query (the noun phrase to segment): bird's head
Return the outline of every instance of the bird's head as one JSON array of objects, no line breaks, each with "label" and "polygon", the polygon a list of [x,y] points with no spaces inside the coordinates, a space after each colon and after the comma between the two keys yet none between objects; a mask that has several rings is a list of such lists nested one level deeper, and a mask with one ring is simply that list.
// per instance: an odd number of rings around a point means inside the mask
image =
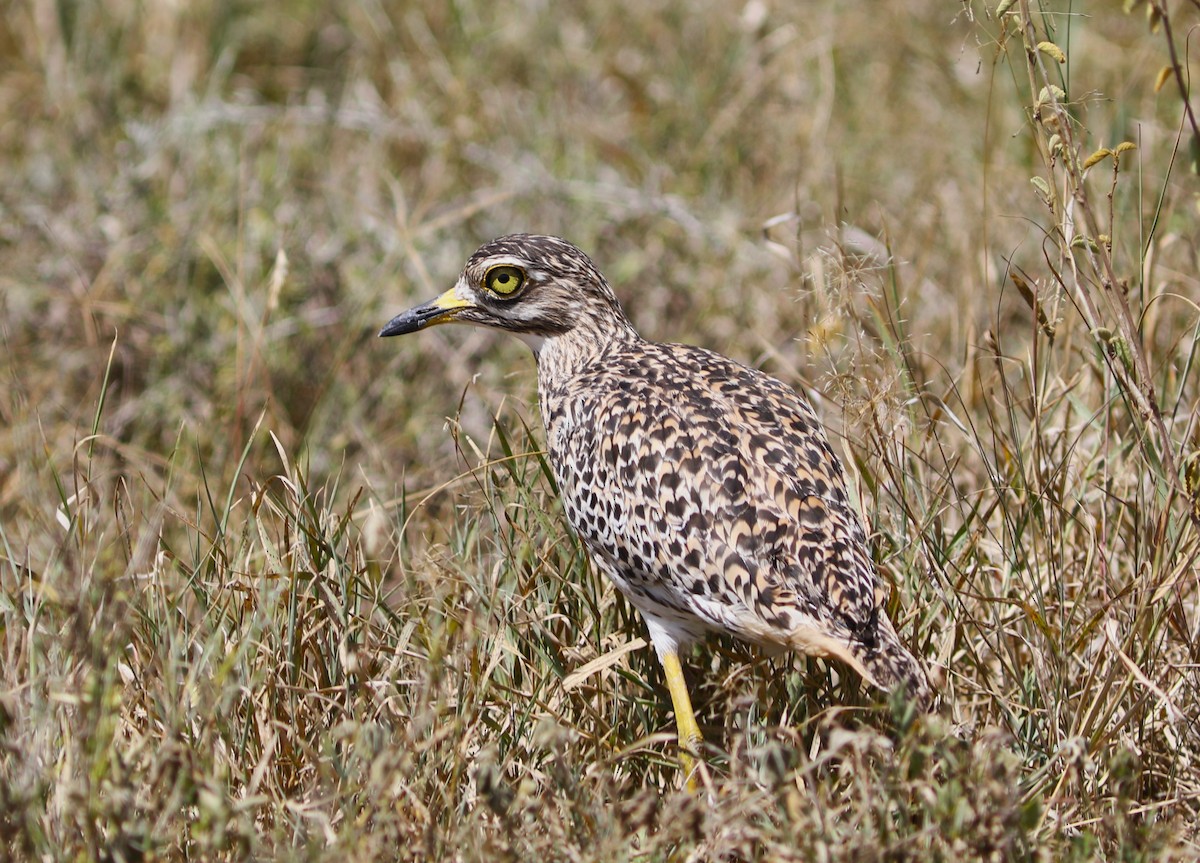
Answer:
[{"label": "bird's head", "polygon": [[519,234],[502,237],[483,245],[469,258],[454,287],[434,299],[394,317],[379,333],[384,337],[410,333],[426,327],[449,322],[460,322],[513,332],[538,352],[546,340],[569,334],[602,341],[634,333],[610,286],[585,253],[571,244],[557,237]]}]

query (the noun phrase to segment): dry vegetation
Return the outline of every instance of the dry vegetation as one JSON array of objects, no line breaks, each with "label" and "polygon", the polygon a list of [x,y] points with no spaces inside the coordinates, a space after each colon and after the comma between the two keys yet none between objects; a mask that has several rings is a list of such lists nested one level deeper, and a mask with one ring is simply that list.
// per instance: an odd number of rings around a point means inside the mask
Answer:
[{"label": "dry vegetation", "polygon": [[[1198,4],[1178,1],[1165,22],[1147,4],[1008,4],[900,2],[331,2],[252,3],[17,0],[0,11],[0,841],[0,856],[32,860],[1192,860],[1200,847],[1200,659],[1197,655],[1198,314],[1196,135],[1183,101]],[[809,390],[846,456],[904,637],[940,673],[939,714],[918,721],[823,664],[714,641],[690,657],[693,695],[711,747],[709,792],[695,799],[678,791],[669,705],[651,652],[625,648],[644,631],[568,535],[540,450],[532,361],[518,342],[458,328],[382,343],[373,334],[392,314],[446,286],[477,242],[515,229],[561,233],[594,254],[646,335],[712,346]]]}]

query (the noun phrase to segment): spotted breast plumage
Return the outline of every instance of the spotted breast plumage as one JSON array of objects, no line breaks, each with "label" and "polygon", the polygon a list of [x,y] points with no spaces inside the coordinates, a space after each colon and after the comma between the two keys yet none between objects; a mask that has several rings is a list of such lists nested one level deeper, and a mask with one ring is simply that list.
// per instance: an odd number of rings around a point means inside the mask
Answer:
[{"label": "spotted breast plumage", "polygon": [[902,644],[884,610],[886,595],[879,582],[860,522],[848,500],[842,470],[810,405],[795,391],[770,376],[698,347],[648,342],[634,330],[606,280],[583,252],[560,238],[514,234],[485,244],[470,257],[455,286],[438,298],[393,318],[380,335],[397,335],[453,320],[511,331],[532,347],[537,357],[539,395],[550,459],[569,521],[596,563],[641,612],[666,673],[687,768],[700,738],[677,657],[680,648],[711,630],[726,631],[749,641],[842,660],[882,690],[902,689],[921,706],[931,696],[924,670]]}]

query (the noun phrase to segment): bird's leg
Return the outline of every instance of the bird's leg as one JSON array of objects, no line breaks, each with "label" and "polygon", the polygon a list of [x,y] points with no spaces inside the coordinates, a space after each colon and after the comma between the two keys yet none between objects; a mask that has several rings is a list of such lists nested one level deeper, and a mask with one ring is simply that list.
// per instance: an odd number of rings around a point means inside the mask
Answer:
[{"label": "bird's leg", "polygon": [[693,793],[696,789],[697,760],[702,737],[692,706],[677,653],[673,650],[662,653],[660,658],[673,704],[679,738],[680,756],[686,779],[686,788]]}]

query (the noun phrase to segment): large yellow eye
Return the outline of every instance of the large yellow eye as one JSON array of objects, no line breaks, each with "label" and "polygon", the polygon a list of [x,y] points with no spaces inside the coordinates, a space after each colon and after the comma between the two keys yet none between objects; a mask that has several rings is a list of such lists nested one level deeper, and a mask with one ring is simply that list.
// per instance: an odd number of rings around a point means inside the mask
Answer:
[{"label": "large yellow eye", "polygon": [[487,271],[484,282],[486,289],[503,298],[511,297],[522,288],[526,281],[525,273],[517,267],[509,265],[502,265],[494,267]]}]

